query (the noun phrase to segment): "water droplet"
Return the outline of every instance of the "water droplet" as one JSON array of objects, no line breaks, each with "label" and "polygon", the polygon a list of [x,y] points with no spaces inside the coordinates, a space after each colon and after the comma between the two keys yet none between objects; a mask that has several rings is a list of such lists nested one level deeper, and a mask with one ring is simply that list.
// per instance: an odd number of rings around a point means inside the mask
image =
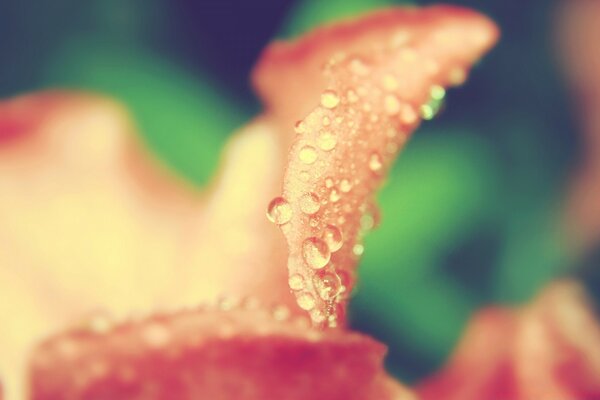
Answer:
[{"label": "water droplet", "polygon": [[319,324],[325,321],[326,318],[323,312],[319,310],[315,309],[310,312],[311,319],[314,323]]},{"label": "water droplet", "polygon": [[335,274],[326,272],[321,274],[315,275],[313,281],[317,292],[320,298],[325,301],[329,301],[334,299],[338,295],[341,284],[340,278]]},{"label": "water droplet", "polygon": [[290,289],[297,291],[298,290],[302,290],[304,287],[304,279],[302,275],[298,274],[294,274],[289,277],[288,282]]},{"label": "water droplet", "polygon": [[321,95],[321,105],[326,108],[331,109],[333,109],[338,106],[338,105],[340,101],[339,97],[335,91],[329,90],[325,90]]},{"label": "water droplet", "polygon": [[286,306],[282,305],[277,305],[273,310],[273,318],[278,321],[284,321],[288,319],[290,315],[290,311]]},{"label": "water droplet", "polygon": [[359,99],[359,98],[355,91],[351,90],[348,90],[347,94],[348,100],[351,103],[356,103]]},{"label": "water droplet", "polygon": [[385,110],[388,115],[393,115],[397,114],[400,110],[401,108],[401,104],[397,97],[393,95],[386,95],[384,99],[384,106]]},{"label": "water droplet", "polygon": [[437,100],[442,100],[445,96],[446,92],[444,88],[442,86],[438,85],[433,85],[430,90],[430,95],[432,99]]},{"label": "water droplet", "polygon": [[335,252],[341,248],[343,244],[343,237],[341,231],[334,225],[327,225],[324,230],[323,234],[323,238],[329,248],[330,252]]},{"label": "water droplet", "polygon": [[398,81],[394,75],[390,74],[387,74],[383,76],[382,81],[382,85],[385,90],[390,91],[394,91],[398,89],[399,85]]},{"label": "water droplet", "polygon": [[341,180],[339,186],[340,190],[344,193],[347,193],[351,191],[353,186],[351,182],[347,179],[345,178]]},{"label": "water droplet", "polygon": [[305,125],[304,121],[300,120],[299,122],[298,120],[294,126],[294,129],[297,134],[301,134],[305,133]]},{"label": "water droplet", "polygon": [[323,127],[324,126],[329,126],[331,122],[330,118],[326,116],[324,116],[322,120]]},{"label": "water droplet", "polygon": [[288,202],[282,197],[275,197],[269,204],[267,210],[267,216],[270,221],[278,225],[282,225],[286,223],[291,219],[292,213],[292,209]]},{"label": "water droplet", "polygon": [[150,347],[155,348],[159,348],[167,345],[170,340],[170,333],[164,325],[157,322],[153,322],[148,325],[142,330],[142,334],[144,342]]},{"label": "water droplet", "polygon": [[303,242],[302,249],[304,259],[308,266],[314,269],[319,269],[325,267],[330,260],[331,253],[327,244],[322,240],[316,237],[310,237]]},{"label": "water droplet", "polygon": [[360,219],[360,224],[361,230],[365,231],[369,231],[374,228],[375,222],[373,217],[371,214],[365,213],[367,214],[362,215]]},{"label": "water droplet", "polygon": [[356,58],[350,61],[350,67],[351,71],[357,75],[362,76],[368,75],[370,71],[370,67],[362,60],[358,58]]},{"label": "water droplet", "polygon": [[364,252],[364,246],[361,244],[355,244],[353,247],[353,254],[356,256],[361,256]]},{"label": "water droplet", "polygon": [[301,309],[308,311],[312,310],[315,306],[315,300],[312,294],[308,293],[303,293],[297,297],[297,302]]},{"label": "water droplet", "polygon": [[381,170],[383,166],[383,163],[381,157],[379,153],[373,152],[375,153],[372,153],[369,159],[369,169],[374,172],[377,172]]},{"label": "water droplet", "polygon": [[325,184],[326,188],[332,188],[334,186],[334,182],[332,178],[331,177],[327,177],[325,180]]},{"label": "water droplet", "polygon": [[406,104],[402,109],[401,111],[400,118],[402,122],[408,125],[411,125],[417,122],[418,116],[414,108],[410,105]]},{"label": "water droplet", "polygon": [[312,215],[318,212],[320,208],[320,199],[316,194],[312,193],[306,193],[300,197],[300,208],[305,214]]},{"label": "water droplet", "polygon": [[335,189],[331,189],[330,196],[329,195],[330,201],[334,203],[339,201],[341,196],[340,196],[339,192]]},{"label": "water droplet", "polygon": [[421,117],[425,120],[432,120],[435,115],[434,111],[431,105],[427,104],[425,104],[420,107],[420,111]]},{"label": "water droplet", "polygon": [[299,158],[303,163],[308,164],[312,164],[317,160],[318,156],[316,151],[313,147],[309,145],[305,145],[300,149],[299,154]]},{"label": "water droplet", "polygon": [[337,144],[337,139],[334,135],[327,131],[325,131],[318,137],[317,142],[318,145],[322,150],[327,151],[333,150]]},{"label": "water droplet", "polygon": [[467,73],[465,69],[461,67],[456,67],[451,69],[448,78],[450,84],[454,86],[458,86],[463,84],[466,80],[467,76]]}]

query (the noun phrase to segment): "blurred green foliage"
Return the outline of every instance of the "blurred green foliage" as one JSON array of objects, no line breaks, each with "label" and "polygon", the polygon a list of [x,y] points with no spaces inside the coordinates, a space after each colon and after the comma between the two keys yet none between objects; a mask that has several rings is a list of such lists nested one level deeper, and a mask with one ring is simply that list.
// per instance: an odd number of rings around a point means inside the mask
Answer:
[{"label": "blurred green foliage", "polygon": [[[552,2],[462,0],[454,2],[484,11],[499,23],[504,35],[499,45],[474,71],[467,85],[448,94],[448,105],[440,117],[425,124],[407,146],[380,196],[383,224],[367,237],[365,256],[360,269],[361,280],[352,307],[353,326],[377,336],[390,345],[389,368],[406,380],[416,379],[440,364],[453,346],[471,312],[492,302],[514,303],[526,300],[543,284],[563,271],[570,262],[559,235],[560,199],[577,143],[565,93],[552,50]],[[243,2],[140,1],[90,1],[59,0],[35,2],[0,2],[0,54],[5,55],[0,67],[0,96],[51,86],[63,86],[103,92],[124,102],[131,110],[147,142],[168,165],[200,186],[213,174],[220,149],[229,134],[259,109],[247,86],[239,83],[251,68],[251,62],[239,55],[250,46],[257,51],[266,43],[253,29],[239,30],[228,19]],[[283,19],[263,0],[250,3],[257,11],[243,8],[256,32],[294,36],[321,23],[385,5],[429,2],[381,0],[305,0],[285,3],[291,9]],[[213,24],[183,24],[183,15],[194,13],[210,22],[211,11],[218,15]],[[214,34],[227,23],[231,37]],[[219,49],[219,57],[209,50]]]}]

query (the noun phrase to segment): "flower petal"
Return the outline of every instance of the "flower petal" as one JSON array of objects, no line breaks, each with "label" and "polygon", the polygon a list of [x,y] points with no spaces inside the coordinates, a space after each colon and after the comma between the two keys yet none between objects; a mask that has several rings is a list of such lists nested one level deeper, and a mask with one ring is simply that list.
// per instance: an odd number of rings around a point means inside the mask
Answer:
[{"label": "flower petal", "polygon": [[289,249],[288,271],[300,307],[310,312],[314,322],[335,325],[343,319],[346,298],[354,286],[354,269],[362,250],[361,235],[377,221],[377,210],[374,204],[374,192],[381,184],[391,162],[419,121],[419,113],[429,119],[435,111],[431,100],[441,101],[445,86],[463,83],[468,68],[494,44],[498,33],[493,23],[481,15],[459,8],[439,6],[421,9],[394,9],[378,12],[357,20],[323,28],[292,44],[276,43],[266,50],[254,74],[254,82],[270,113],[276,117],[284,130],[291,131],[292,121],[305,117],[295,125],[297,134],[290,151],[282,196],[272,207],[282,204],[289,209],[290,218],[279,222],[286,237]]},{"label": "flower petal", "polygon": [[382,379],[382,362],[385,348],[366,336],[338,331],[320,332],[311,329],[307,318],[288,319],[277,312],[246,306],[225,310],[217,308],[183,311],[168,315],[157,315],[111,327],[107,321],[97,320],[85,327],[64,333],[45,342],[36,353],[33,365],[32,400],[47,400],[63,398],[92,400],[97,399],[160,399],[177,400],[202,398],[224,400],[294,399],[361,400],[369,398],[371,393],[381,394],[378,399],[411,399],[409,391]]},{"label": "flower petal", "polygon": [[584,296],[584,290],[579,284],[572,281],[559,281],[549,286],[530,304],[518,311],[493,309],[480,312],[471,322],[461,343],[445,368],[438,374],[423,383],[418,390],[423,399],[513,399],[518,400],[591,399],[600,397],[600,325]]},{"label": "flower petal", "polygon": [[283,169],[283,158],[277,158],[279,133],[265,120],[257,120],[233,138],[227,148],[220,174],[212,185],[211,194],[203,194],[167,171],[152,158],[135,134],[127,113],[117,104],[106,99],[82,94],[56,92],[21,97],[0,103],[0,241],[0,290],[3,294],[0,311],[3,316],[0,332],[0,371],[7,381],[7,388],[12,398],[24,369],[23,362],[32,343],[76,318],[98,309],[105,309],[117,315],[127,314],[133,311],[194,305],[222,294],[259,297],[265,303],[287,303],[294,313],[295,304],[288,288],[285,268],[286,246],[281,234],[264,216],[264,204],[277,192]]}]

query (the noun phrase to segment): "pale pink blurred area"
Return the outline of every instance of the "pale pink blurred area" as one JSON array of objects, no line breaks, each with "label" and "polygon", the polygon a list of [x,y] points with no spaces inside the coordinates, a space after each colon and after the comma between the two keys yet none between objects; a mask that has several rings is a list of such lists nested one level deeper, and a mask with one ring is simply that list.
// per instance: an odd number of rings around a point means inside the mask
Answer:
[{"label": "pale pink blurred area", "polygon": [[600,2],[593,0],[577,0],[573,1],[563,1],[557,11],[557,40],[562,64],[573,95],[573,104],[580,131],[573,134],[583,134],[581,156],[573,175],[567,211],[569,231],[576,246],[588,247],[600,241],[600,44]]},{"label": "pale pink blurred area", "polygon": [[295,306],[287,289],[286,270],[277,267],[285,262],[285,244],[276,229],[265,217],[265,205],[276,192],[282,169],[276,131],[259,119],[234,136],[225,149],[222,169],[205,194],[192,187],[163,166],[148,150],[136,132],[135,125],[126,109],[115,101],[89,94],[64,92],[49,92],[21,97],[0,103],[0,280],[2,327],[0,331],[0,372],[10,388],[18,387],[31,346],[52,332],[89,316],[90,312],[101,311],[122,319],[132,313],[180,308],[214,300],[221,295],[254,296],[265,304],[277,303]]}]

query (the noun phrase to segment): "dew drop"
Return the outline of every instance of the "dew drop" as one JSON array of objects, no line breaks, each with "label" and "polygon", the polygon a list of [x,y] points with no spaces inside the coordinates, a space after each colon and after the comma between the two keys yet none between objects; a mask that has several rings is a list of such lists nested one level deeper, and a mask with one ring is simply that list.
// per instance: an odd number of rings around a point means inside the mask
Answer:
[{"label": "dew drop", "polygon": [[329,195],[330,201],[334,203],[339,201],[341,196],[340,196],[339,192],[335,189],[331,189],[330,196]]},{"label": "dew drop", "polygon": [[305,133],[305,125],[304,121],[300,120],[301,121],[297,121],[294,126],[294,129],[297,134],[301,134]]},{"label": "dew drop", "polygon": [[302,290],[304,287],[304,279],[302,275],[298,274],[294,274],[289,277],[288,282],[290,289],[297,291],[298,290]]},{"label": "dew drop", "polygon": [[326,242],[316,237],[310,237],[303,242],[302,249],[304,259],[308,265],[310,267],[314,269],[320,269],[326,266],[329,261],[330,261],[331,253],[328,246]]},{"label": "dew drop", "polygon": [[373,152],[375,153],[372,153],[369,159],[369,169],[374,172],[378,172],[382,169],[383,165],[383,163],[381,157],[379,153]]},{"label": "dew drop", "polygon": [[267,210],[267,216],[270,221],[278,225],[282,225],[290,221],[292,214],[292,209],[288,202],[282,197],[275,197],[269,204]]},{"label": "dew drop", "polygon": [[393,115],[397,114],[400,110],[401,106],[400,102],[396,96],[389,94],[391,95],[386,95],[384,99],[384,106],[385,110],[388,115]]},{"label": "dew drop", "polygon": [[362,76],[368,75],[370,71],[370,67],[362,60],[358,58],[356,58],[350,61],[350,68],[353,73],[357,75]]},{"label": "dew drop", "polygon": [[353,254],[356,256],[361,256],[364,252],[364,246],[361,244],[355,244],[353,247]]},{"label": "dew drop", "polygon": [[312,193],[306,193],[300,197],[300,208],[305,214],[312,215],[318,212],[320,208],[320,199],[316,194]]},{"label": "dew drop", "polygon": [[315,300],[312,294],[308,293],[303,293],[297,297],[297,302],[301,309],[308,311],[312,310],[315,306]]},{"label": "dew drop", "polygon": [[444,88],[442,86],[438,85],[433,85],[430,90],[430,95],[432,99],[437,100],[442,100],[445,96],[446,92]]},{"label": "dew drop", "polygon": [[340,190],[344,193],[347,193],[351,191],[353,186],[351,182],[347,179],[345,178],[341,180],[339,186]]},{"label": "dew drop", "polygon": [[334,149],[336,147],[337,143],[337,139],[334,135],[327,131],[325,131],[318,137],[317,142],[318,146],[323,150],[326,151],[330,151]]},{"label": "dew drop", "polygon": [[284,321],[288,319],[290,315],[290,311],[286,306],[282,305],[277,305],[273,310],[273,318],[278,321]]},{"label": "dew drop", "polygon": [[420,111],[421,117],[425,120],[432,120],[435,115],[433,108],[430,104],[425,104],[420,107]]},{"label": "dew drop", "polygon": [[331,122],[330,118],[326,116],[324,118],[323,116],[322,122],[323,126],[329,126]]},{"label": "dew drop", "polygon": [[316,151],[315,148],[309,145],[305,145],[300,149],[299,154],[299,158],[303,163],[308,164],[312,164],[317,160],[318,156]]},{"label": "dew drop", "polygon": [[397,90],[399,85],[398,81],[394,75],[390,74],[387,74],[383,76],[382,81],[382,85],[384,89],[391,92]]},{"label": "dew drop", "polygon": [[338,106],[338,105],[340,101],[339,97],[335,91],[329,90],[325,90],[321,95],[321,105],[326,108],[331,109],[333,109]]},{"label": "dew drop", "polygon": [[325,180],[325,184],[326,188],[332,188],[334,186],[334,182],[332,178],[331,177],[327,177]]},{"label": "dew drop", "polygon": [[317,309],[313,309],[310,313],[311,319],[314,323],[319,324],[325,321],[326,317],[323,312]]},{"label": "dew drop", "polygon": [[326,273],[315,275],[313,281],[317,292],[320,298],[325,301],[329,301],[334,299],[338,295],[341,285],[341,281],[339,277],[335,274],[326,272]]},{"label": "dew drop", "polygon": [[466,80],[467,74],[465,69],[461,67],[456,67],[451,69],[449,74],[448,77],[449,83],[454,86],[458,86],[463,84]]},{"label": "dew drop", "polygon": [[412,106],[408,105],[407,105],[401,109],[400,118],[402,122],[408,125],[412,125],[413,124],[417,121],[418,117],[418,116],[415,110]]},{"label": "dew drop", "polygon": [[323,234],[323,238],[329,248],[330,252],[335,252],[341,248],[343,244],[343,236],[339,228],[334,225],[327,225],[324,230]]},{"label": "dew drop", "polygon": [[347,93],[348,100],[350,103],[354,103],[358,102],[359,98],[355,91],[353,90],[349,90]]}]

